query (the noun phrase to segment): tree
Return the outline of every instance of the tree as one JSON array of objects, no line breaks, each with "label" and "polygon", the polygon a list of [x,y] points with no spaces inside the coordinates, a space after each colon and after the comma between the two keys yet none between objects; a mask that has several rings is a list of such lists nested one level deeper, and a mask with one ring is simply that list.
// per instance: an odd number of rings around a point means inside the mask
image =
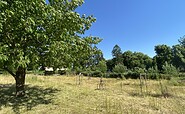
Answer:
[{"label": "tree", "polygon": [[130,51],[125,51],[122,55],[123,59],[123,63],[126,67],[127,66],[128,69],[132,69],[134,67],[131,62],[132,62],[133,58],[133,53]]},{"label": "tree", "polygon": [[125,51],[127,52],[124,52],[122,56],[123,58],[123,63],[126,67],[127,65],[127,68],[132,69],[134,69],[134,67],[144,68],[147,69],[151,67],[152,65],[152,58],[151,58],[148,56],[140,52],[134,52],[134,53],[130,51]]},{"label": "tree", "polygon": [[174,45],[172,48],[173,55],[173,59],[172,62],[175,67],[180,69],[180,71],[184,71],[185,69],[185,37],[184,37],[180,39],[179,42],[181,44]]},{"label": "tree", "polygon": [[157,54],[154,58],[157,64],[159,70],[162,70],[162,67],[165,63],[166,61],[169,65],[170,63],[171,65],[173,56],[171,47],[168,46],[163,44],[164,45],[159,45],[155,46],[155,50],[156,54]]},{"label": "tree", "polygon": [[107,69],[107,66],[105,61],[103,60],[101,61],[100,61],[96,67],[96,70],[101,72],[102,73],[106,73]]},{"label": "tree", "polygon": [[89,58],[88,60],[87,58],[87,62],[86,60],[84,65],[86,65],[84,66],[90,68],[91,70],[95,70],[94,67],[95,69],[96,65],[98,65],[100,61],[103,61],[104,59],[102,51],[100,50],[95,46],[92,48],[91,55]]},{"label": "tree", "polygon": [[112,53],[113,58],[117,59],[116,60],[116,64],[122,64],[122,53],[121,48],[117,45],[116,44],[113,48]]},{"label": "tree", "polygon": [[[90,50],[92,49],[90,42],[98,43],[99,42],[98,38],[90,37],[81,38],[80,34],[84,34],[84,32],[90,28],[93,22],[95,22],[95,18],[92,16],[79,15],[75,10],[78,7],[83,4],[83,0],[49,0],[48,5],[45,0],[12,0],[1,0],[0,3],[0,64],[0,68],[1,68],[9,72],[14,78],[16,82],[16,96],[24,96],[25,92],[24,88],[25,82],[26,69],[30,65],[41,64],[49,66],[53,66],[56,64],[59,66],[65,65],[70,67],[73,63],[78,61],[79,57],[84,57],[88,58]],[[81,50],[84,50],[82,55]]]},{"label": "tree", "polygon": [[106,61],[107,68],[109,72],[113,72],[112,71],[115,66],[115,58],[111,59],[110,59]]},{"label": "tree", "polygon": [[185,36],[182,37],[178,40],[181,46],[185,48]]}]

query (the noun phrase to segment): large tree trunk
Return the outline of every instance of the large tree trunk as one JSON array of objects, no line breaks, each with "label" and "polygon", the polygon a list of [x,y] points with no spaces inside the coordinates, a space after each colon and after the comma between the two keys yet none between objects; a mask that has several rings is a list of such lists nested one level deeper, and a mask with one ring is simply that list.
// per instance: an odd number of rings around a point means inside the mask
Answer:
[{"label": "large tree trunk", "polygon": [[21,97],[25,95],[25,87],[24,89],[25,85],[25,81],[26,69],[22,67],[19,67],[17,71],[16,72],[16,76],[14,77],[16,82],[16,95],[17,97]]}]

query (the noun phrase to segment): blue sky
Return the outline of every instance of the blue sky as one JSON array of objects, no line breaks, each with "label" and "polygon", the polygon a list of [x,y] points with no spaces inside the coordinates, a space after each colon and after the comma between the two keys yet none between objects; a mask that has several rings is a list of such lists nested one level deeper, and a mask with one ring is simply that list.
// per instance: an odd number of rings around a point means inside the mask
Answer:
[{"label": "blue sky", "polygon": [[142,52],[152,57],[155,55],[154,46],[161,44],[165,44],[171,46],[177,44],[179,38],[185,35],[185,11],[184,7],[185,3],[185,0],[85,0],[85,2],[82,6],[77,9],[77,12],[81,14],[92,15],[97,19],[96,23],[93,23],[91,29],[86,32],[85,35],[99,36],[99,37],[104,39],[98,46],[103,52],[106,59],[112,58],[111,52],[114,45],[118,44],[121,48],[123,52],[129,50],[138,52]]}]

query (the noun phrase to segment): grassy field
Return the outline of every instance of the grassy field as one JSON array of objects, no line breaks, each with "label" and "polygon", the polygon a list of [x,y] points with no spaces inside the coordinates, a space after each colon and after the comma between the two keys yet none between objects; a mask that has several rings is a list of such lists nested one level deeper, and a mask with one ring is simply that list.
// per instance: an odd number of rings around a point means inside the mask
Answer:
[{"label": "grassy field", "polygon": [[[140,80],[135,80],[103,79],[103,88],[101,89],[97,88],[101,78],[94,78],[88,79],[88,77],[82,77],[80,84],[77,76],[38,76],[29,74],[26,78],[26,91],[27,95],[23,98],[15,98],[14,95],[15,88],[14,81],[13,77],[6,75],[0,75],[0,114],[185,114],[185,86],[174,86],[170,82],[162,80],[161,82],[153,80],[147,80],[144,85],[140,86]],[[166,96],[161,93],[164,91],[169,94]],[[141,90],[141,86],[142,88],[142,93]]]}]

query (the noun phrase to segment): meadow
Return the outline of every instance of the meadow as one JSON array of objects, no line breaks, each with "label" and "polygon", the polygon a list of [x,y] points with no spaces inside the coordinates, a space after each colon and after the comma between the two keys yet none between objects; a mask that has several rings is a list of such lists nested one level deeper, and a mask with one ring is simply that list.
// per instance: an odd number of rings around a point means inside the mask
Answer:
[{"label": "meadow", "polygon": [[[172,81],[164,80],[159,81],[155,80],[147,80],[143,82],[146,83],[141,86],[141,80],[137,79],[126,79],[102,78],[102,88],[98,87],[100,83],[100,78],[81,77],[81,79],[79,82],[79,76],[43,76],[28,74],[26,77],[26,96],[22,98],[16,98],[14,94],[15,90],[15,82],[12,76],[8,75],[0,75],[0,114],[185,114],[185,85],[175,85]],[[168,94],[164,95],[163,90]]]}]

